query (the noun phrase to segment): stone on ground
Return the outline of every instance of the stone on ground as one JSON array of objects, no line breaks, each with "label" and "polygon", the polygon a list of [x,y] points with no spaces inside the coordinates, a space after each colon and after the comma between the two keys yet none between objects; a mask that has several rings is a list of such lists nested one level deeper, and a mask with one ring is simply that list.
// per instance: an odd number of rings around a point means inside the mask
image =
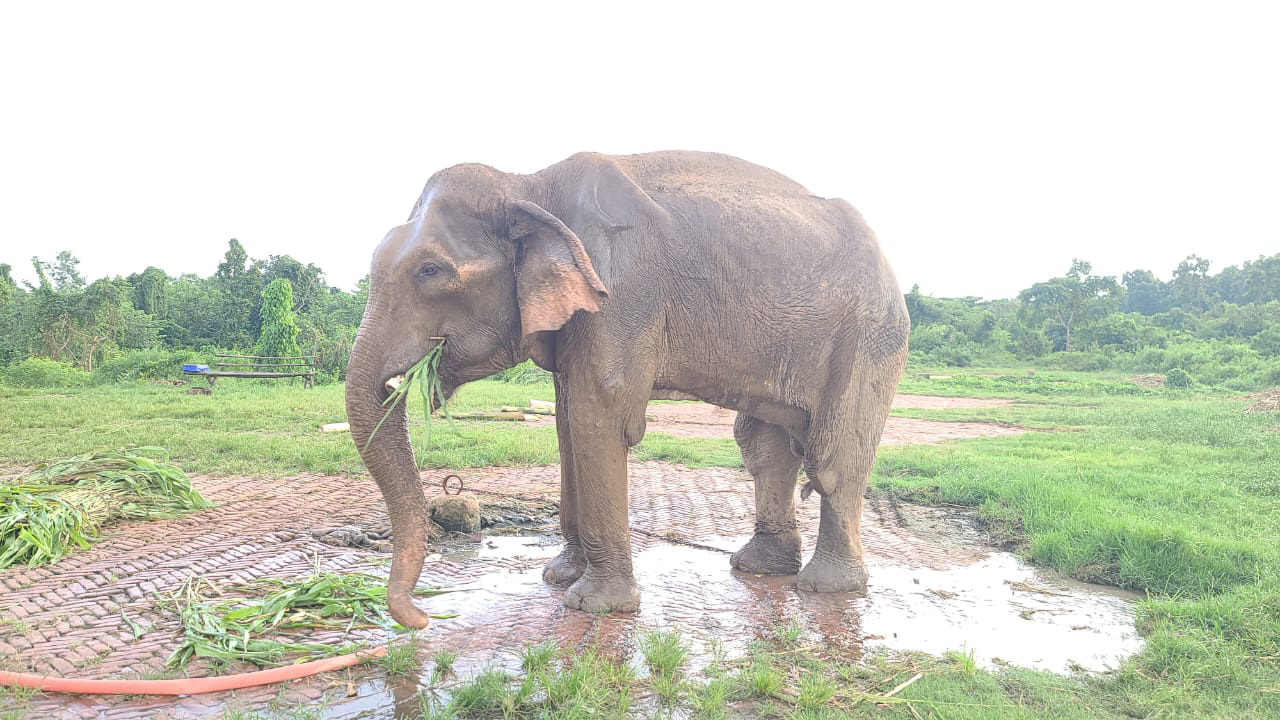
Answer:
[{"label": "stone on ground", "polygon": [[434,498],[428,503],[428,509],[433,521],[447,531],[471,533],[478,532],[481,527],[480,505],[472,495],[458,495],[456,496],[442,496]]}]

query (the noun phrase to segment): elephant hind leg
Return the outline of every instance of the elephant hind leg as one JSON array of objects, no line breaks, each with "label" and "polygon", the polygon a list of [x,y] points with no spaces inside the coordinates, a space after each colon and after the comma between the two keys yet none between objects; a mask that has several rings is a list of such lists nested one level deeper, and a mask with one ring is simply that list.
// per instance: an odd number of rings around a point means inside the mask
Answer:
[{"label": "elephant hind leg", "polygon": [[795,496],[800,460],[793,452],[791,438],[783,428],[739,413],[735,422],[735,438],[741,450],[744,462],[754,481],[756,522],[754,537],[730,559],[734,568],[747,572],[770,575],[794,575],[799,571],[802,557],[801,544],[795,513]]},{"label": "elephant hind leg", "polygon": [[860,534],[860,524],[864,495],[872,469],[878,444],[891,406],[902,365],[893,363],[876,367],[856,369],[858,374],[850,385],[850,395],[827,412],[819,442],[810,442],[804,468],[811,481],[806,489],[815,488],[821,496],[820,525],[814,554],[796,579],[799,589],[822,592],[842,591],[865,592],[867,577]]}]

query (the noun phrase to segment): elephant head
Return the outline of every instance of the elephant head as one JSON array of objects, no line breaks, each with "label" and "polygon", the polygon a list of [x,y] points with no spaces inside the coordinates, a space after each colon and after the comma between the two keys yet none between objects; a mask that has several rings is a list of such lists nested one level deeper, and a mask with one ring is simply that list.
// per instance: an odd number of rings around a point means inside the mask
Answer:
[{"label": "elephant head", "polygon": [[535,176],[508,175],[480,165],[461,165],[438,173],[429,180],[408,221],[390,230],[374,253],[370,275],[369,298],[347,369],[346,407],[353,440],[388,505],[394,539],[394,553],[388,588],[388,606],[393,617],[408,628],[426,627],[429,616],[412,603],[412,592],[425,561],[427,516],[423,492],[408,437],[404,404],[399,405],[370,441],[370,434],[386,411],[387,381],[403,373],[440,342],[444,343],[438,372],[446,397],[460,385],[513,366],[529,357],[540,333],[558,330],[578,310],[595,311],[607,293],[577,235],[545,207],[550,193]]}]

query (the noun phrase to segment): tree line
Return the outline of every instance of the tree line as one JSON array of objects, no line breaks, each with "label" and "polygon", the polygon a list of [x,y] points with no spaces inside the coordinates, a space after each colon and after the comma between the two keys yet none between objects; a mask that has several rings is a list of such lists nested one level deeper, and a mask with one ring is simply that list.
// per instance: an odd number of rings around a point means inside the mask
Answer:
[{"label": "tree line", "polygon": [[37,282],[14,282],[11,265],[0,264],[0,367],[13,366],[32,359],[52,361],[88,374],[107,375],[110,380],[172,375],[179,355],[206,359],[212,352],[261,350],[263,355],[304,354],[316,356],[321,376],[331,381],[341,378],[367,299],[367,277],[351,293],[329,285],[321,268],[285,255],[271,255],[264,259],[251,259],[241,243],[232,238],[223,259],[210,277],[188,274],[173,277],[155,266],[125,277],[104,278],[88,283],[79,271],[79,260],[64,250],[51,261],[32,258]]},{"label": "tree line", "polygon": [[[367,276],[353,292],[330,286],[320,268],[281,254],[254,260],[234,238],[211,276],[171,275],[153,266],[132,275],[85,281],[76,258],[64,251],[51,260],[32,259],[36,282],[15,282],[10,265],[0,264],[0,380],[12,384],[59,384],[172,376],[182,359],[205,359],[217,351],[315,355],[323,382],[341,380],[367,297]],[[912,321],[911,361],[928,366],[1006,366],[1029,363],[1046,369],[1123,371],[1163,373],[1176,369],[1194,383],[1239,388],[1280,386],[1280,254],[1276,254],[1211,273],[1209,260],[1193,255],[1181,262],[1165,282],[1149,270],[1134,270],[1117,277],[1094,274],[1090,262],[1075,259],[1064,275],[1036,282],[1011,299],[938,298],[923,294],[917,285],[905,297]]]},{"label": "tree line", "polygon": [[1180,263],[1165,282],[1148,270],[1130,270],[1119,278],[1093,274],[1091,262],[1074,260],[1064,275],[1035,283],[1011,299],[933,298],[914,287],[905,296],[912,320],[911,355],[916,363],[955,366],[1000,366],[1029,361],[1039,368],[1074,370],[1114,370],[1164,374],[1176,369],[1196,383],[1242,389],[1280,385],[1280,257],[1279,253],[1210,273],[1210,261],[1193,254]]}]

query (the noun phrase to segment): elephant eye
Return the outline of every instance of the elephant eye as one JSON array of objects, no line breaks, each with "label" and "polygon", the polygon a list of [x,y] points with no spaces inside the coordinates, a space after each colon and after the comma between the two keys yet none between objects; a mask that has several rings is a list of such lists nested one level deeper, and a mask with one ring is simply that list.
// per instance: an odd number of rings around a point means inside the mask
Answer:
[{"label": "elephant eye", "polygon": [[425,277],[435,275],[439,271],[439,267],[435,264],[430,262],[425,262],[418,268],[418,277]]}]

